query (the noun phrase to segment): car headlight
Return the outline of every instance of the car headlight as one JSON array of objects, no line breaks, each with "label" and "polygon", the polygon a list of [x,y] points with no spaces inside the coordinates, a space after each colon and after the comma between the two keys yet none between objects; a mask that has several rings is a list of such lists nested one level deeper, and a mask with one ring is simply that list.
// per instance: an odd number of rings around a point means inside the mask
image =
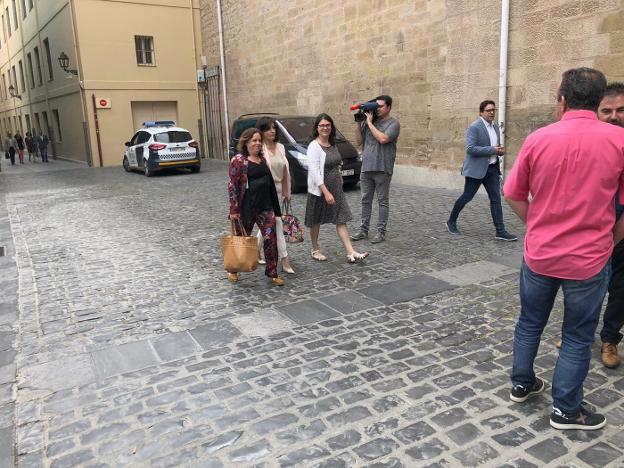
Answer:
[{"label": "car headlight", "polygon": [[292,150],[288,151],[299,163],[304,169],[308,169],[308,160],[307,155],[298,151]]}]

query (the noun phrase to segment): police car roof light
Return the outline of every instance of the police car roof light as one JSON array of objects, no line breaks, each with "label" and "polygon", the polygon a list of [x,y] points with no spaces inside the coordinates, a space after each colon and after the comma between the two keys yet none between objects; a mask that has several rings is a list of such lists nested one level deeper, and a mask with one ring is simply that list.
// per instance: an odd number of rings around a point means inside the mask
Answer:
[{"label": "police car roof light", "polygon": [[169,120],[164,120],[162,121],[149,121],[143,122],[143,127],[149,127],[168,126],[175,126],[175,121]]}]

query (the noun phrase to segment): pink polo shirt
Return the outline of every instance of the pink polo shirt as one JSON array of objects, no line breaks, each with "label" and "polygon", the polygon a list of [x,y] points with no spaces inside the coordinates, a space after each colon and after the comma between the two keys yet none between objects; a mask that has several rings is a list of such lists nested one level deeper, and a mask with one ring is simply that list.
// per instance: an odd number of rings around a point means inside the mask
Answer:
[{"label": "pink polo shirt", "polygon": [[504,193],[507,198],[525,202],[531,194],[527,217],[527,228],[524,247],[524,258],[530,269],[539,274],[563,279],[582,280],[596,275],[608,261],[613,249],[613,229],[615,220],[614,197],[619,189],[620,202],[624,202],[624,128],[599,121],[594,112],[585,110],[573,110],[565,113],[560,121],[537,130],[527,137],[504,186]]}]

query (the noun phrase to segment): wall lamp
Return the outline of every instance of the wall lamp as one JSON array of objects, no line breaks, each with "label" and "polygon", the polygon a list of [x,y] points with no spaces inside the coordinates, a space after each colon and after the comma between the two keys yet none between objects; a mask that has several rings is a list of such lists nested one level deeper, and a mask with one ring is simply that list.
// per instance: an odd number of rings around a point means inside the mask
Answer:
[{"label": "wall lamp", "polygon": [[69,57],[63,52],[61,52],[60,57],[59,55],[58,59],[60,66],[66,73],[77,76],[79,72],[75,69],[69,69]]},{"label": "wall lamp", "polygon": [[17,98],[21,100],[21,95],[19,95],[16,89],[13,85],[10,85],[8,89],[9,95],[12,97]]}]

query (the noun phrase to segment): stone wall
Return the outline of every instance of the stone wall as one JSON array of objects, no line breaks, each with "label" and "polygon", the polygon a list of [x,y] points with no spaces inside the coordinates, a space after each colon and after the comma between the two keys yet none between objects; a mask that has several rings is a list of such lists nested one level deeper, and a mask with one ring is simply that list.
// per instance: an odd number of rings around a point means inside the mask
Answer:
[{"label": "stone wall", "polygon": [[[500,0],[275,0],[256,0],[249,2],[222,0],[228,99],[231,120],[241,113],[263,111],[309,114],[329,112],[347,136],[353,135],[352,118],[347,106],[356,101],[369,99],[379,94],[391,94],[395,101],[392,112],[401,120],[397,177],[400,181],[439,186],[455,186],[462,183],[459,171],[464,155],[464,133],[467,126],[477,115],[479,102],[486,98],[498,100]],[[553,120],[556,88],[562,72],[570,67],[591,66],[604,70],[609,79],[624,79],[624,0],[512,0],[510,15],[507,127],[508,169],[527,133]],[[202,27],[204,51],[211,66],[220,63],[215,0],[202,0]]]}]

